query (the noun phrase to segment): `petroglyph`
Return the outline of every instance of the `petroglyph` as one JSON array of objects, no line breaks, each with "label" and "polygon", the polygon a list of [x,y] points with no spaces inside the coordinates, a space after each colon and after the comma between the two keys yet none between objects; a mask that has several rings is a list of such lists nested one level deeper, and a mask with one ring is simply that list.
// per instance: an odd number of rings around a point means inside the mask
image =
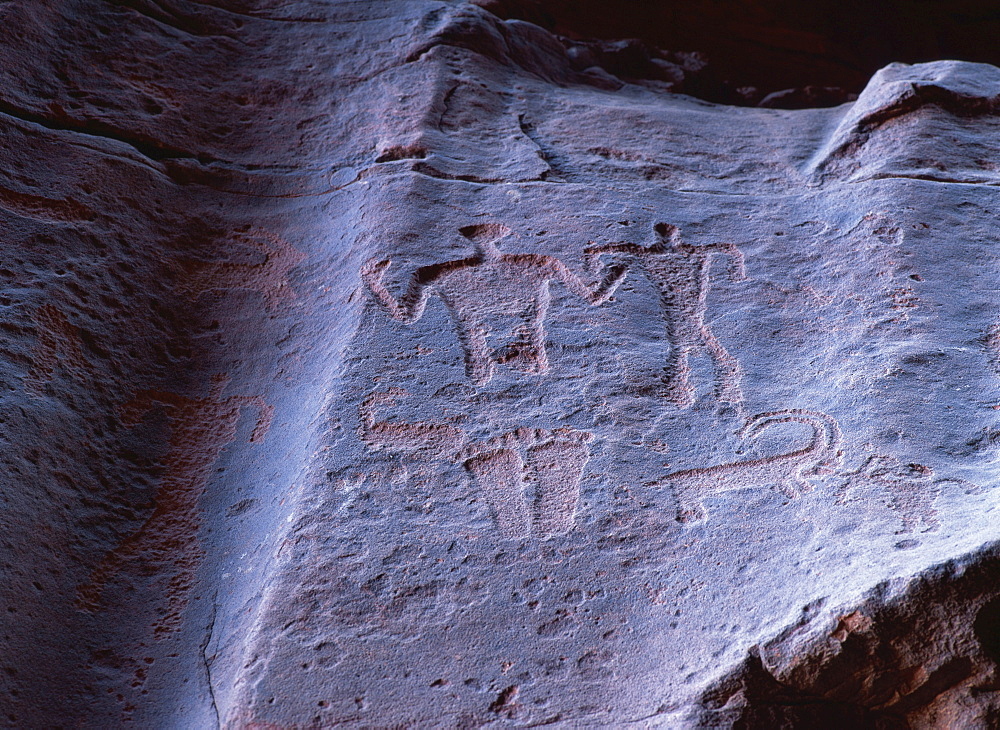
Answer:
[{"label": "petroglyph", "polygon": [[289,301],[295,301],[296,295],[290,281],[290,272],[307,256],[282,239],[268,232],[256,230],[249,233],[241,233],[232,237],[232,242],[249,250],[257,258],[262,260],[241,262],[229,260],[209,261],[197,259],[184,259],[179,263],[182,268],[178,290],[190,300],[195,301],[206,292],[238,289],[256,291],[263,295],[268,310],[273,312]]},{"label": "petroglyph", "polygon": [[[512,232],[501,224],[481,224],[462,228],[459,232],[475,246],[476,253],[470,257],[422,267],[414,272],[402,297],[397,299],[384,287],[383,278],[391,260],[369,260],[361,270],[362,280],[382,307],[396,320],[408,324],[420,320],[432,292],[440,296],[450,312],[465,354],[466,373],[472,383],[480,387],[492,378],[495,364],[502,364],[526,374],[537,374],[547,371],[549,364],[544,343],[545,334],[544,323],[551,299],[550,282],[557,281],[595,307],[611,297],[624,275],[624,268],[612,267],[598,284],[590,286],[557,259],[548,255],[521,253],[506,254],[499,251],[495,243]],[[489,341],[494,324],[503,319],[513,319],[518,323],[510,334],[511,340],[498,347],[491,347]]]},{"label": "petroglyph", "polygon": [[678,503],[677,521],[690,522],[704,519],[707,515],[701,500],[711,494],[759,486],[771,485],[790,499],[812,490],[813,486],[807,479],[832,473],[842,460],[841,434],[837,421],[824,413],[794,409],[757,414],[749,418],[736,435],[744,439],[757,438],[766,428],[783,423],[801,423],[812,427],[812,436],[805,446],[790,452],[751,460],[676,472],[668,475],[655,484],[672,486]]},{"label": "petroglyph", "polygon": [[4,187],[0,187],[0,209],[5,209],[23,217],[50,223],[64,224],[96,220],[97,215],[95,211],[79,202],[72,199],[68,200],[54,199],[17,191]]},{"label": "petroglyph", "polygon": [[740,403],[743,399],[740,386],[742,371],[738,361],[722,346],[705,321],[706,301],[710,283],[711,256],[718,253],[729,256],[732,262],[731,277],[734,282],[746,280],[743,255],[734,244],[718,243],[695,246],[681,241],[679,229],[666,223],[659,223],[654,227],[659,240],[650,247],[627,243],[606,244],[588,247],[585,253],[592,262],[604,254],[623,254],[630,259],[630,265],[637,265],[658,289],[666,325],[666,336],[670,346],[665,372],[668,399],[682,409],[693,405],[695,391],[690,382],[690,356],[704,352],[710,356],[716,370],[716,396],[721,402]]},{"label": "petroglyph", "polygon": [[38,339],[32,355],[32,366],[25,379],[25,387],[30,393],[41,394],[43,385],[52,379],[58,366],[78,375],[89,366],[82,350],[82,343],[78,330],[69,321],[65,314],[53,305],[47,304],[39,307],[34,314],[34,321],[38,331]]},{"label": "petroglyph", "polygon": [[992,325],[984,337],[983,341],[989,361],[994,370],[1000,373],[1000,320]]},{"label": "petroglyph", "polygon": [[143,391],[120,409],[121,421],[128,426],[136,425],[145,413],[163,407],[170,424],[169,448],[164,460],[165,474],[156,492],[154,510],[144,524],[104,558],[92,574],[89,582],[78,590],[78,606],[95,611],[101,606],[101,595],[106,585],[127,568],[145,577],[154,575],[167,581],[165,601],[158,606],[159,617],[154,624],[154,632],[158,637],[172,632],[178,625],[194,580],[194,575],[204,556],[198,537],[201,521],[199,503],[223,448],[235,439],[242,409],[248,407],[258,410],[258,418],[250,439],[251,443],[261,442],[270,427],[273,409],[259,396],[222,396],[229,376],[215,376],[206,398],[191,398],[168,392]]},{"label": "petroglyph", "polygon": [[376,421],[376,408],[393,405],[399,398],[408,395],[405,390],[394,387],[384,392],[373,393],[364,399],[359,407],[359,435],[362,441],[375,450],[403,451],[416,453],[421,452],[440,458],[452,458],[465,445],[467,438],[464,432],[450,424],[430,422],[409,423],[388,421]]},{"label": "petroglyph", "polygon": [[572,528],[577,510],[580,493],[580,484],[584,467],[590,456],[588,444],[592,437],[589,433],[570,432],[534,446],[528,450],[528,473],[535,483],[534,518],[534,528],[539,535],[547,536],[565,533]]},{"label": "petroglyph", "polygon": [[[403,452],[412,456],[441,459],[463,464],[493,514],[501,534],[509,538],[521,538],[533,533],[545,538],[566,532],[572,528],[578,504],[583,469],[589,458],[589,443],[593,438],[592,434],[568,428],[559,428],[554,430],[521,428],[499,436],[469,444],[466,432],[448,423],[426,421],[411,423],[376,419],[376,408],[391,405],[408,393],[398,387],[371,394],[359,405],[359,436],[371,449]],[[533,499],[529,499],[527,492],[533,492]]]},{"label": "petroglyph", "polygon": [[904,235],[899,223],[890,212],[876,210],[865,214],[845,235],[857,241],[858,245],[873,248],[876,253],[883,254],[884,258],[890,258],[897,247],[903,243]]},{"label": "petroglyph", "polygon": [[[525,537],[532,532],[543,539],[569,531],[573,526],[577,509],[584,466],[589,459],[592,434],[568,428],[551,430],[521,428],[508,434],[471,445],[457,457],[462,460],[493,511],[502,535],[511,538]],[[527,488],[533,488],[534,495],[529,519]]]},{"label": "petroglyph", "polygon": [[524,492],[524,463],[519,454],[511,449],[501,449],[481,454],[465,461],[464,465],[473,477],[480,493],[490,507],[502,535],[509,538],[520,538],[527,537],[530,531],[526,498]]},{"label": "petroglyph", "polygon": [[904,463],[895,457],[882,455],[871,455],[854,471],[841,473],[844,479],[836,491],[836,503],[841,505],[853,502],[870,502],[872,494],[850,497],[851,490],[861,491],[865,485],[874,486],[878,495],[875,499],[899,517],[903,524],[897,534],[914,532],[919,525],[924,524],[923,532],[936,531],[940,526],[934,505],[946,484],[953,484],[962,488],[968,495],[982,491],[981,486],[956,478],[935,478],[931,467],[915,463]]}]

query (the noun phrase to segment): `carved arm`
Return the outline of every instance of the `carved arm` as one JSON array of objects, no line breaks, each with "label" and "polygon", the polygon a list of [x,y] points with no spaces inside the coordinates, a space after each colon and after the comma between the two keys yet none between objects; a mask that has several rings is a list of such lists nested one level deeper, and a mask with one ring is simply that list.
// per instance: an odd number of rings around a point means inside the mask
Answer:
[{"label": "carved arm", "polygon": [[706,245],[705,244],[704,249],[721,253],[728,255],[731,261],[730,274],[731,281],[738,282],[747,280],[744,255],[736,245],[731,243],[715,243]]},{"label": "carved arm", "polygon": [[385,287],[382,282],[386,269],[391,265],[391,260],[378,261],[373,258],[366,262],[361,270],[361,277],[363,282],[378,302],[390,315],[395,320],[408,324],[415,322],[422,316],[430,292],[417,274],[413,276],[403,297],[397,300]]},{"label": "carved arm", "polygon": [[119,406],[117,410],[122,423],[127,427],[132,427],[139,423],[143,416],[158,405],[173,406],[181,406],[189,400],[184,397],[173,393],[150,390],[146,390],[138,393],[128,402]]},{"label": "carved arm", "polygon": [[588,285],[576,274],[569,269],[561,262],[557,260],[554,263],[556,277],[571,291],[594,306],[600,305],[609,299],[625,277],[628,269],[626,266],[618,265],[607,267],[607,272],[601,281],[592,286]]}]

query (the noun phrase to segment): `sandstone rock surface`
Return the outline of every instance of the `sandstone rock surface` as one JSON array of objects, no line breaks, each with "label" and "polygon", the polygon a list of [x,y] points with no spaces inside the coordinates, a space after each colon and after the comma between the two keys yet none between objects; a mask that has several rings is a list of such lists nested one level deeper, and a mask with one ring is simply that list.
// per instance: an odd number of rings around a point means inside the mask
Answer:
[{"label": "sandstone rock surface", "polygon": [[996,267],[1000,70],[951,60],[879,70],[853,104],[797,110],[718,106],[586,65],[543,28],[456,1],[45,0],[0,4],[0,207],[6,256],[0,271],[4,392],[0,400],[4,723],[8,727],[793,727],[882,722],[878,727],[994,727],[997,721],[996,446],[1000,429],[1000,268]]}]

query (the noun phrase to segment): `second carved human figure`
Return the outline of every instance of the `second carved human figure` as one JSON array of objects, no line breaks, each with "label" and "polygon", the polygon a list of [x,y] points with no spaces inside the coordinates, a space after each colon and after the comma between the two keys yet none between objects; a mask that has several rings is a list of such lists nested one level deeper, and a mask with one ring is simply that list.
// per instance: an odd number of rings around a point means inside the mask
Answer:
[{"label": "second carved human figure", "polygon": [[728,243],[692,245],[682,241],[677,227],[663,222],[655,225],[657,241],[649,247],[628,243],[617,243],[591,246],[585,250],[591,262],[606,254],[625,255],[628,267],[637,266],[657,289],[666,326],[666,337],[669,348],[664,376],[667,399],[682,409],[689,407],[694,403],[694,388],[691,383],[689,357],[703,352],[709,355],[716,369],[715,393],[719,401],[736,404],[744,400],[741,389],[742,369],[739,363],[718,340],[705,320],[706,301],[710,283],[711,259],[712,254],[726,254],[732,261],[731,277],[734,282],[746,280],[743,255],[735,245]]}]

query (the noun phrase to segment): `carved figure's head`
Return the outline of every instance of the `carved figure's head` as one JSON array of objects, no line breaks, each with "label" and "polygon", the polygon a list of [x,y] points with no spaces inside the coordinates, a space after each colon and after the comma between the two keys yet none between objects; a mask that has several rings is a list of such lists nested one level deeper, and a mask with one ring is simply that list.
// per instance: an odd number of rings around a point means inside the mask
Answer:
[{"label": "carved figure's head", "polygon": [[654,244],[654,248],[661,249],[673,248],[680,244],[681,240],[680,235],[680,229],[673,225],[664,222],[660,222],[653,226],[659,240]]},{"label": "carved figure's head", "polygon": [[494,257],[500,254],[496,243],[511,234],[511,230],[502,224],[496,223],[469,225],[459,229],[460,234],[467,239],[475,246],[477,253],[484,257]]}]

